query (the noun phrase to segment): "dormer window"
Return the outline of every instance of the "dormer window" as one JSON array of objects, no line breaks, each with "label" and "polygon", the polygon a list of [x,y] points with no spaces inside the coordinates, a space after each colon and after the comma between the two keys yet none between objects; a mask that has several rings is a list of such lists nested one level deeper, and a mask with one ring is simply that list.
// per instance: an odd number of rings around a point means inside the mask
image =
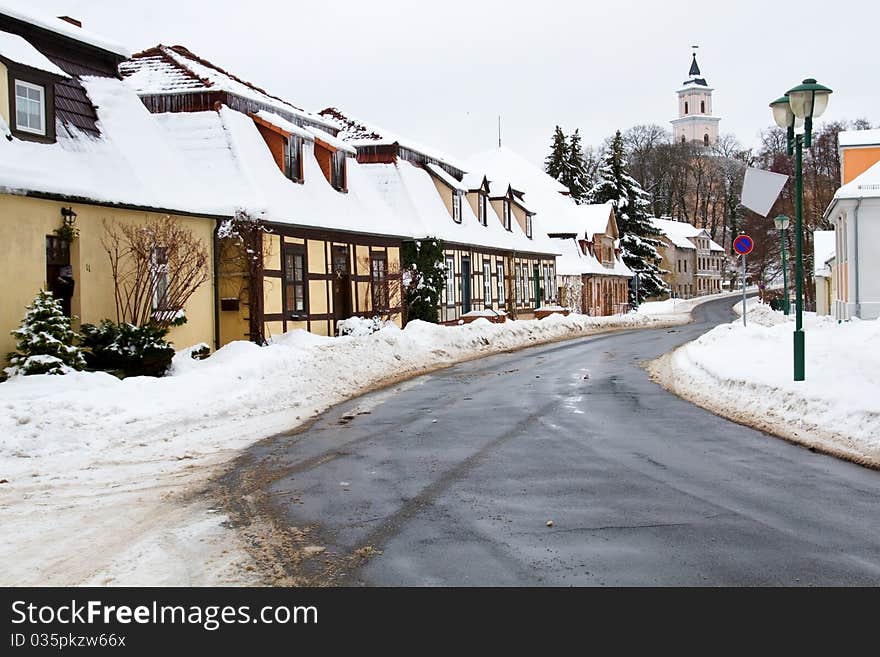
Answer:
[{"label": "dormer window", "polygon": [[452,214],[453,220],[457,223],[461,223],[462,219],[461,212],[462,214],[461,195],[457,191],[453,191],[452,198]]},{"label": "dormer window", "polygon": [[485,194],[479,194],[478,199],[478,220],[481,225],[486,226],[487,224],[487,209],[486,204],[487,202]]},{"label": "dormer window", "polygon": [[303,142],[302,137],[295,135],[291,135],[284,141],[284,154],[285,176],[291,180],[298,182],[303,182],[302,160]]},{"label": "dormer window", "polygon": [[511,231],[511,209],[509,200],[504,200],[503,205],[503,216],[504,226],[506,230]]},{"label": "dormer window", "polygon": [[337,151],[332,154],[331,161],[331,184],[337,191],[345,191],[346,189],[345,153],[342,151]]},{"label": "dormer window", "polygon": [[46,98],[45,87],[28,82],[15,79],[15,126],[17,130],[35,135],[46,136]]},{"label": "dormer window", "polygon": [[532,215],[526,212],[526,234],[528,238],[532,238],[532,230],[533,222]]}]

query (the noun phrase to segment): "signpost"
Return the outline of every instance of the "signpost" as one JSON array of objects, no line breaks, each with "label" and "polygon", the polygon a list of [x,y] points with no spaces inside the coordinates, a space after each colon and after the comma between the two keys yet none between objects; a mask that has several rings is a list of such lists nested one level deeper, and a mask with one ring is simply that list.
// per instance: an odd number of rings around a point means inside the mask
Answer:
[{"label": "signpost", "polygon": [[743,233],[736,237],[733,246],[735,251],[742,256],[742,293],[743,325],[746,326],[746,256],[754,249],[754,242],[751,237]]}]

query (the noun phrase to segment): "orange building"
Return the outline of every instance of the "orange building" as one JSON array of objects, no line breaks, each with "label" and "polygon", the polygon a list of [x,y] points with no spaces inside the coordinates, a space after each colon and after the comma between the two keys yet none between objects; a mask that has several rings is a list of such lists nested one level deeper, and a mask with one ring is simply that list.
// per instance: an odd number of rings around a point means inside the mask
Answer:
[{"label": "orange building", "polygon": [[880,129],[843,131],[838,134],[841,168],[841,186],[850,182],[880,160]]}]

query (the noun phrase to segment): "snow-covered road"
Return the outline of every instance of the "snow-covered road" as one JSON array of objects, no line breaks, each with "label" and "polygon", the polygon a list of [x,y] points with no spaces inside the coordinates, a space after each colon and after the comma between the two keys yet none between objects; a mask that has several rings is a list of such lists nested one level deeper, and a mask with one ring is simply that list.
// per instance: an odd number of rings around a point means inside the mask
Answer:
[{"label": "snow-covered road", "polygon": [[324,338],[299,331],[287,334],[265,349],[246,342],[231,343],[203,362],[178,355],[171,376],[160,379],[142,377],[119,380],[102,372],[16,378],[0,386],[0,518],[6,539],[0,545],[3,585],[175,585],[252,584],[261,581],[236,535],[225,527],[226,518],[201,491],[243,448],[259,440],[296,427],[332,405],[382,385],[483,355],[614,329],[669,325],[688,321],[687,308],[648,308],[642,313],[602,318],[574,316],[493,324],[481,319],[467,326],[441,327],[413,321],[404,331],[391,327],[366,337]]}]

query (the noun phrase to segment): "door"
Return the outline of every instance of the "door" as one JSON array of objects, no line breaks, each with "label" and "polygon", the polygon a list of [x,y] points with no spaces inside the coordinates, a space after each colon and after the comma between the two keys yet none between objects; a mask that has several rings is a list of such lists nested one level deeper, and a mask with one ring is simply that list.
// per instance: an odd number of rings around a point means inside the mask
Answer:
[{"label": "door", "polygon": [[533,269],[534,279],[534,289],[535,307],[537,308],[541,306],[543,300],[542,296],[541,283],[541,278],[539,265],[534,265]]},{"label": "door", "polygon": [[471,263],[469,257],[462,257],[461,266],[461,279],[462,301],[462,314],[465,314],[471,311],[472,307],[471,294]]},{"label": "door", "polygon": [[46,284],[48,289],[53,295],[55,299],[60,301],[64,312],[67,316],[71,316],[71,301],[74,289],[74,282],[72,268],[70,264],[70,246],[68,242],[57,236],[46,236]]},{"label": "door", "polygon": [[349,264],[348,247],[335,245],[331,248],[332,262],[333,317],[336,322],[351,317],[351,290]]}]

